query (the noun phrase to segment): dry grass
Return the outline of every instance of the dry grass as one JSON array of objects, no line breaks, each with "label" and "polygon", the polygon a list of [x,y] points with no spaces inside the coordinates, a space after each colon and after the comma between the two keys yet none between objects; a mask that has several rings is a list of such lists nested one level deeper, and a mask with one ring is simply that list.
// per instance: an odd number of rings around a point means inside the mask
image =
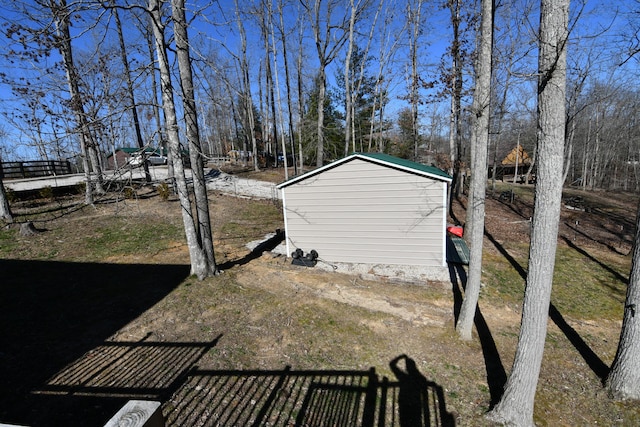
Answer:
[{"label": "dry grass", "polygon": [[[162,399],[165,416],[172,425],[216,425],[243,425],[257,419],[279,425],[311,417],[310,397],[318,398],[326,417],[340,415],[357,424],[368,406],[361,406],[357,415],[326,402],[366,393],[367,387],[387,391],[386,399],[397,406],[387,408],[385,425],[399,425],[389,414],[402,407],[402,382],[389,363],[404,353],[417,363],[411,379],[445,406],[432,408],[431,415],[452,415],[459,426],[487,425],[482,415],[498,397],[513,359],[517,339],[523,281],[520,269],[525,267],[527,225],[522,216],[529,203],[521,198],[516,207],[490,201],[484,283],[473,342],[460,342],[452,331],[457,293],[450,283],[402,285],[294,266],[287,259],[266,254],[243,264],[249,252],[244,245],[282,226],[280,208],[270,203],[212,194],[211,203],[217,261],[230,267],[221,275],[201,282],[188,275],[188,256],[182,234],[178,203],[139,191],[143,198],[98,204],[96,208],[48,210],[52,204],[19,209],[19,218],[38,219],[37,226],[46,232],[21,239],[14,228],[0,231],[0,267],[6,272],[1,289],[0,308],[5,318],[0,327],[0,341],[12,343],[0,350],[0,373],[6,380],[0,388],[0,421],[34,425],[70,425],[81,416],[86,425],[100,425],[128,398]],[[633,403],[620,404],[609,401],[601,386],[601,377],[614,356],[620,325],[620,299],[629,260],[591,237],[572,237],[560,247],[553,300],[556,311],[552,313],[536,403],[535,421],[540,425],[637,425],[640,420],[640,405]],[[589,235],[604,240],[604,224]],[[358,387],[347,382],[364,378]],[[382,416],[379,404],[373,415]]]}]

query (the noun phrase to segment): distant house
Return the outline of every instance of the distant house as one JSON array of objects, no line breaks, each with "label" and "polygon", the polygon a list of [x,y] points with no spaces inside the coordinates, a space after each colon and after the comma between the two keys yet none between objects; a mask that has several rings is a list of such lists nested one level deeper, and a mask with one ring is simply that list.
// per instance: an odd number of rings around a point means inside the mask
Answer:
[{"label": "distant house", "polygon": [[123,147],[115,150],[115,152],[110,153],[107,158],[107,169],[112,170],[124,166],[130,162],[133,157],[137,156],[140,152],[144,152],[146,156],[156,155],[159,156],[166,156],[166,150],[149,147],[142,149],[135,147]]},{"label": "distant house", "polygon": [[[532,160],[528,154],[521,145],[518,145],[510,151],[496,167],[496,178],[505,181],[513,181],[515,177],[516,182],[524,182]],[[489,168],[489,176],[492,176],[492,165]],[[535,179],[535,177],[530,177],[530,179]]]},{"label": "distant house", "polygon": [[289,180],[276,186],[282,191],[285,225],[287,254],[301,248],[306,253],[314,249],[321,260],[337,263],[400,265],[441,268],[446,266],[446,243],[447,187],[452,178],[439,169],[384,154],[372,153],[357,153]]},{"label": "distant house", "polygon": [[[107,157],[107,170],[113,170],[122,167],[130,163],[134,157],[138,155],[142,150],[144,153],[146,159],[152,156],[165,158],[163,163],[166,163],[167,150],[162,148],[145,147],[143,150],[137,147],[123,147],[115,150],[115,152],[110,153]],[[189,168],[189,161],[188,163],[189,156],[186,150],[181,153],[186,162],[185,166]],[[135,166],[139,166],[141,164],[135,164]]]},{"label": "distant house", "polygon": [[107,158],[107,170],[113,170],[123,166],[127,164],[134,155],[140,151],[140,148],[127,147],[115,149],[115,152],[110,153]]}]

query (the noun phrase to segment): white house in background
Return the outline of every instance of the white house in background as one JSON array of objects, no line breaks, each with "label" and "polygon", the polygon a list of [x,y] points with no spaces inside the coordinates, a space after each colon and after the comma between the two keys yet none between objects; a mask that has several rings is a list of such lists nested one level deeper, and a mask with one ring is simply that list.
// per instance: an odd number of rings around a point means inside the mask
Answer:
[{"label": "white house in background", "polygon": [[350,263],[376,265],[398,265],[431,268],[441,268],[446,266],[446,241],[447,187],[451,181],[451,177],[439,169],[384,154],[374,153],[357,153],[277,185],[282,192],[287,250],[288,255],[300,247],[306,254],[312,250],[317,251],[320,259],[332,263]]}]

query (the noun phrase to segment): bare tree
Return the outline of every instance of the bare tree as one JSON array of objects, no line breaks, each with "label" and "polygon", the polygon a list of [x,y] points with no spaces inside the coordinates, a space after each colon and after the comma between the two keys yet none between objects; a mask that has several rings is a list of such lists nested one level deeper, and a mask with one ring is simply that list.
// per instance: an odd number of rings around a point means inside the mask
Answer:
[{"label": "bare tree", "polygon": [[[357,138],[356,129],[361,123],[357,123],[356,108],[362,101],[363,96],[362,89],[365,85],[366,75],[366,67],[369,61],[369,51],[372,44],[377,27],[377,22],[385,0],[380,0],[370,23],[370,29],[366,39],[366,44],[363,50],[358,48],[356,37],[359,33],[356,29],[357,20],[371,3],[367,0],[350,0],[349,7],[348,40],[347,49],[345,56],[343,78],[342,84],[344,88],[345,102],[345,137],[344,156],[348,154],[349,150],[356,152],[358,139],[360,143],[360,149],[363,150],[362,133]],[[368,146],[372,146],[370,140]]]},{"label": "bare tree", "polygon": [[103,193],[102,180],[102,173],[95,142],[89,129],[82,95],[79,88],[79,75],[73,58],[70,29],[71,12],[67,5],[66,0],[48,0],[47,5],[52,14],[56,28],[57,41],[56,45],[62,56],[71,98],[71,108],[75,115],[80,137],[86,180],[85,201],[88,205],[93,203],[92,182],[90,171],[92,169],[96,175],[96,192]]},{"label": "bare tree", "polygon": [[236,20],[237,27],[240,33],[241,45],[241,54],[238,60],[240,64],[241,80],[242,89],[241,94],[242,103],[241,107],[247,119],[245,126],[245,137],[250,138],[253,156],[253,164],[254,170],[259,171],[257,143],[255,135],[255,121],[251,88],[251,84],[249,76],[249,67],[247,59],[247,42],[246,33],[243,22],[241,18],[238,0],[234,0]]},{"label": "bare tree", "polygon": [[304,46],[303,42],[304,30],[304,14],[299,12],[296,24],[299,30],[298,35],[298,54],[296,60],[296,75],[297,89],[298,131],[298,150],[299,156],[300,172],[303,172],[304,168],[304,158],[302,146],[303,136],[303,125],[305,117],[304,105],[303,78],[302,66],[304,59]]},{"label": "bare tree", "polygon": [[174,168],[177,191],[179,196],[184,227],[190,256],[191,274],[195,274],[199,279],[203,279],[215,272],[215,265],[209,265],[207,254],[201,244],[200,236],[197,230],[185,175],[183,159],[181,153],[177,118],[174,99],[174,90],[172,82],[165,38],[165,31],[166,25],[163,20],[160,0],[149,0],[149,9],[153,22],[153,29],[161,83],[162,103],[165,117],[168,142]]},{"label": "bare tree", "polygon": [[[2,169],[2,158],[0,155],[0,218],[8,222],[13,222],[13,217],[6,191],[2,180],[3,176]],[[0,133],[4,133],[4,131],[0,131]]]},{"label": "bare tree", "polygon": [[218,274],[214,253],[209,207],[204,171],[203,158],[201,146],[193,81],[193,73],[191,65],[190,48],[187,30],[187,24],[184,0],[172,0],[172,14],[178,63],[183,99],[184,114],[186,126],[186,135],[188,142],[194,191],[196,214],[194,219],[199,233],[199,238],[198,242],[206,257],[206,264],[198,275],[211,276]]},{"label": "bare tree", "polygon": [[409,81],[409,100],[411,112],[411,116],[413,156],[414,160],[417,160],[418,156],[419,135],[418,122],[419,89],[420,81],[418,73],[418,54],[419,38],[421,34],[423,0],[415,0],[415,2],[408,2],[406,8],[407,18],[407,22],[410,26],[409,33],[409,52],[411,63],[411,71]]},{"label": "bare tree", "polygon": [[636,316],[636,310],[640,310],[640,204],[636,219],[636,228],[631,269],[625,302],[623,322],[617,351],[609,374],[606,380],[606,387],[612,397],[618,400],[624,400],[631,399],[640,400],[640,316]]},{"label": "bare tree", "polygon": [[[142,150],[145,146],[142,136],[141,128],[137,110],[137,106],[135,97],[133,81],[127,55],[127,51],[123,33],[121,20],[117,8],[113,8],[112,12],[115,20],[120,50],[120,55],[122,63],[126,85],[126,90],[128,105],[132,117],[137,145]],[[148,163],[144,161],[143,166],[146,182],[151,182],[151,177]],[[113,0],[111,4],[113,5]]]},{"label": "bare tree", "polygon": [[[624,309],[624,314],[620,337],[615,358],[605,384],[607,389],[613,398],[620,400],[632,399],[640,400],[640,316],[636,316],[636,310],[640,310],[640,204],[636,218],[636,231],[634,242],[632,262]],[[629,58],[636,57],[640,54],[638,39],[638,27],[636,26],[633,35]]]},{"label": "bare tree", "polygon": [[8,222],[13,222],[13,216],[10,207],[5,188],[2,181],[2,177],[0,177],[0,218]]},{"label": "bare tree", "polygon": [[[380,42],[379,46],[378,69],[375,81],[373,104],[371,110],[368,151],[371,151],[374,139],[374,133],[376,129],[376,121],[378,124],[377,141],[375,145],[378,152],[384,152],[383,141],[383,128],[386,99],[386,94],[390,83],[392,79],[384,76],[385,71],[390,71],[388,68],[393,59],[402,38],[397,34],[402,34],[405,30],[408,23],[405,21],[404,26],[400,29],[392,27],[395,11],[398,4],[392,1],[387,1],[385,5],[386,6],[382,28],[379,33]],[[383,2],[381,1],[377,14],[381,9]]]},{"label": "bare tree", "polygon": [[449,8],[452,27],[453,37],[450,49],[452,64],[449,78],[449,88],[451,92],[451,101],[449,139],[450,153],[450,165],[449,172],[453,177],[453,181],[450,190],[451,195],[450,200],[455,196],[460,196],[462,189],[462,167],[461,162],[462,150],[461,146],[462,142],[461,129],[461,103],[463,83],[462,80],[462,71],[461,36],[460,32],[461,18],[461,10],[462,4],[460,0],[447,0],[447,4]]},{"label": "bare tree", "polygon": [[281,147],[283,154],[283,163],[285,180],[289,179],[288,170],[288,165],[286,139],[284,129],[284,118],[279,81],[279,74],[277,58],[278,58],[278,48],[275,35],[275,28],[273,22],[273,5],[271,0],[267,0],[266,8],[268,13],[266,18],[269,32],[271,39],[271,50],[273,54],[273,64],[275,83],[275,91],[277,103],[277,117],[273,116],[277,123],[273,123],[275,128],[279,122],[280,129]]},{"label": "bare tree", "polygon": [[[356,11],[356,6],[354,0],[350,0],[349,5],[350,13],[348,29],[348,46],[345,58],[344,74],[345,96],[345,146],[344,155],[347,156],[350,145],[350,140],[352,136],[352,116],[353,110],[352,106],[353,102],[352,98],[351,77],[351,61],[353,52]],[[353,151],[355,151],[355,141],[353,141],[354,146]]]},{"label": "bare tree", "polygon": [[501,400],[487,416],[493,421],[522,426],[533,425],[533,412],[535,395],[544,349],[555,259],[562,193],[562,172],[565,136],[566,46],[568,35],[568,22],[569,0],[541,0],[539,37],[538,84],[538,170],[531,235],[528,269],[523,305],[522,321],[514,363]]},{"label": "bare tree", "polygon": [[[271,19],[266,5],[262,4],[259,15],[260,20],[259,23],[263,40],[265,57],[264,58],[265,80],[266,110],[268,113],[263,116],[263,126],[268,129],[271,124],[271,132],[264,131],[262,135],[267,135],[270,142],[270,148],[272,143],[273,144],[276,166],[278,162],[277,149],[279,131],[278,126],[278,116],[276,106],[276,90],[274,78],[277,78],[277,71],[272,70],[271,60],[272,46],[270,42],[270,27]],[[274,138],[271,140],[271,135]]]},{"label": "bare tree", "polygon": [[300,0],[307,13],[311,27],[319,61],[318,80],[319,87],[317,103],[317,154],[316,163],[318,167],[323,165],[324,161],[324,108],[326,97],[326,88],[327,84],[326,71],[328,66],[336,57],[348,37],[347,25],[344,17],[335,23],[333,14],[336,9],[340,10],[342,2],[337,0]]},{"label": "bare tree", "polygon": [[492,69],[493,0],[481,0],[481,26],[479,36],[479,49],[476,67],[476,81],[471,112],[473,121],[471,144],[474,151],[472,169],[471,191],[467,209],[473,211],[469,238],[471,246],[468,278],[465,290],[465,294],[456,329],[461,338],[467,340],[471,340],[473,323],[475,316],[481,282],[482,266],[482,254],[484,233],[487,157],[491,93],[490,89]]},{"label": "bare tree", "polygon": [[283,52],[283,58],[285,74],[285,81],[287,97],[288,124],[289,128],[289,133],[291,141],[291,148],[294,170],[294,174],[298,175],[298,163],[295,157],[296,152],[294,135],[295,135],[293,119],[293,106],[291,94],[292,90],[291,88],[290,71],[287,52],[286,32],[284,20],[284,6],[282,0],[278,0],[277,9],[278,7],[279,23],[278,29],[279,28]]},{"label": "bare tree", "polygon": [[[152,97],[151,106],[156,126],[155,134],[157,134],[158,142],[158,146],[167,151],[168,163],[167,161],[168,171],[168,178],[172,183],[174,180],[174,175],[173,164],[171,156],[171,152],[167,149],[167,142],[162,124],[160,111],[161,109],[160,104],[157,99],[159,93],[161,95],[161,89],[156,76],[156,58],[154,53],[155,47],[153,29],[153,19],[149,16],[148,19],[139,21],[139,25],[147,45],[148,58],[150,62],[149,73],[151,80],[151,89]],[[146,13],[144,16],[147,17]]]}]

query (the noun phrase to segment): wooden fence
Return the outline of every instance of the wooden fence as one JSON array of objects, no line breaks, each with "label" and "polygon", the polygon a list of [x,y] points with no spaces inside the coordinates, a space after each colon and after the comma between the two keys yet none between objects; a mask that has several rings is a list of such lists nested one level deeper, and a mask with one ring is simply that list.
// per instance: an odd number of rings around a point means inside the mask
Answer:
[{"label": "wooden fence", "polygon": [[12,179],[27,178],[49,176],[67,175],[73,173],[71,163],[68,161],[57,161],[52,160],[48,161],[32,161],[0,162],[0,179]]}]

